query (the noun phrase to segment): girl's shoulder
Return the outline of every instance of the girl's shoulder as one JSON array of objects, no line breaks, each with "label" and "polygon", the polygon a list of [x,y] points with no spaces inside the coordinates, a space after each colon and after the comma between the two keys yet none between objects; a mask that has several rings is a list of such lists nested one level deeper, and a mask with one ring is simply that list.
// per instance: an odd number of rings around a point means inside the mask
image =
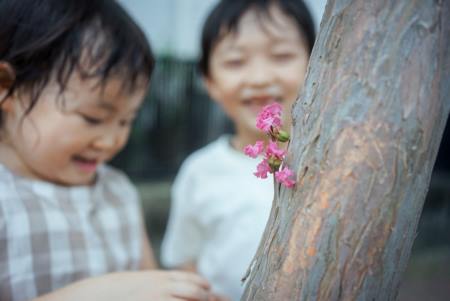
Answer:
[{"label": "girl's shoulder", "polygon": [[44,202],[57,203],[61,202],[61,199],[70,199],[75,198],[78,200],[84,200],[95,199],[96,201],[103,198],[102,196],[110,194],[116,196],[120,199],[129,199],[131,198],[138,199],[138,195],[136,189],[128,177],[121,171],[110,166],[105,165],[99,167],[95,184],[83,186],[63,186],[50,182],[25,178],[14,174],[4,166],[0,164],[0,205],[6,205],[19,202],[24,203],[31,201],[35,203],[42,201]]},{"label": "girl's shoulder", "polygon": [[121,171],[111,166],[103,165],[98,168],[97,177],[96,183],[92,185],[88,186],[62,186],[51,182],[26,178],[15,174],[4,165],[0,164],[0,191],[5,192],[17,193],[15,186],[19,185],[22,186],[32,186],[36,188],[42,188],[44,189],[52,186],[70,190],[71,189],[76,189],[81,187],[86,188],[90,188],[94,189],[98,186],[100,186],[111,183],[125,185],[132,185],[128,177]]},{"label": "girl's shoulder", "polygon": [[131,196],[137,196],[138,194],[136,186],[132,182],[128,176],[122,171],[114,167],[108,165],[104,165],[99,168],[97,180],[95,190],[99,190],[110,189],[115,191],[119,194],[126,196],[125,199],[127,199]]},{"label": "girl's shoulder", "polygon": [[135,187],[134,186],[128,176],[122,171],[114,167],[107,165],[103,165],[99,167],[97,174],[97,180],[95,186],[99,186],[107,184],[113,184],[122,186],[126,186],[129,188],[133,189]]},{"label": "girl's shoulder", "polygon": [[11,171],[1,164],[0,165],[0,205],[3,201],[7,201],[14,200],[18,198],[19,198],[19,191],[17,183],[17,178]]}]

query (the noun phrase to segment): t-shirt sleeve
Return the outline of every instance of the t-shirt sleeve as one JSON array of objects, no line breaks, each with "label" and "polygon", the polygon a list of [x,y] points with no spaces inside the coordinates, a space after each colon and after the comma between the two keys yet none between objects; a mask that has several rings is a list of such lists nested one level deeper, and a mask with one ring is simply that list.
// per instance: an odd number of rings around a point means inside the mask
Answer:
[{"label": "t-shirt sleeve", "polygon": [[197,186],[195,177],[196,169],[190,168],[191,164],[184,164],[178,174],[172,187],[170,214],[166,231],[161,248],[161,261],[164,266],[168,268],[172,268],[192,262],[195,262],[202,246],[203,237],[198,217],[198,207],[196,210],[196,201],[195,199]]}]

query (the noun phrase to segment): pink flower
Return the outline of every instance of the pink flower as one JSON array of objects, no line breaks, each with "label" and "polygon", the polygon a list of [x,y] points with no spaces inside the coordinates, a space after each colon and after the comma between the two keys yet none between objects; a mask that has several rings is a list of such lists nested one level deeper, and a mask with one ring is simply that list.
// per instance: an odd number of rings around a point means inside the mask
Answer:
[{"label": "pink flower", "polygon": [[257,165],[257,170],[254,174],[256,177],[264,179],[267,178],[267,172],[268,174],[271,170],[269,165],[266,159],[265,159]]},{"label": "pink flower", "polygon": [[263,152],[264,146],[264,142],[262,141],[256,141],[255,145],[247,145],[244,149],[244,153],[248,156],[254,158],[255,158],[260,154]]},{"label": "pink flower", "polygon": [[259,114],[258,113],[257,120],[257,125],[256,123],[257,128],[267,133],[271,131],[272,128],[277,128],[281,127],[281,114],[282,108],[280,104],[278,103],[272,103],[272,104],[265,106]]},{"label": "pink flower", "polygon": [[276,142],[270,141],[269,140],[269,144],[266,150],[266,157],[268,158],[273,156],[281,160],[284,158],[286,151],[279,148]]},{"label": "pink flower", "polygon": [[263,108],[263,110],[269,111],[270,113],[274,115],[278,115],[281,116],[282,108],[281,104],[276,102],[273,103],[268,105]]},{"label": "pink flower", "polygon": [[295,182],[293,179],[289,179],[295,174],[287,167],[285,167],[280,171],[275,172],[275,177],[277,181],[288,188],[292,188],[294,186]]}]

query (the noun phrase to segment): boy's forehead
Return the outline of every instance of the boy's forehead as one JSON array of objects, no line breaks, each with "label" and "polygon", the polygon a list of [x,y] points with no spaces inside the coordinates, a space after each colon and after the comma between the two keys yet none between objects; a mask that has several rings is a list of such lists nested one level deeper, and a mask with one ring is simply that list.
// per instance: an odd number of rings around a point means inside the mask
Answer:
[{"label": "boy's forehead", "polygon": [[278,5],[272,4],[267,12],[258,11],[256,8],[251,8],[244,13],[239,20],[235,31],[231,31],[228,29],[222,27],[220,37],[221,35],[220,43],[224,44],[224,46],[231,46],[238,42],[245,42],[245,36],[249,35],[251,36],[255,31],[262,32],[272,39],[279,40],[289,40],[298,39],[301,35],[300,30],[294,18],[284,13]]}]

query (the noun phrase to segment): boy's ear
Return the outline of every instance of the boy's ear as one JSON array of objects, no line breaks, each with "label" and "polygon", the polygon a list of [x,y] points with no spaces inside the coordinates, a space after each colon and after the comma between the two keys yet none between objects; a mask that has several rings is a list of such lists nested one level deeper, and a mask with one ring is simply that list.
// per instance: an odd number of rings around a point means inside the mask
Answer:
[{"label": "boy's ear", "polygon": [[7,111],[11,109],[12,105],[11,101],[8,99],[6,99],[7,93],[8,95],[9,90],[14,83],[15,79],[15,72],[11,65],[9,63],[0,61],[0,106],[1,110]]}]

